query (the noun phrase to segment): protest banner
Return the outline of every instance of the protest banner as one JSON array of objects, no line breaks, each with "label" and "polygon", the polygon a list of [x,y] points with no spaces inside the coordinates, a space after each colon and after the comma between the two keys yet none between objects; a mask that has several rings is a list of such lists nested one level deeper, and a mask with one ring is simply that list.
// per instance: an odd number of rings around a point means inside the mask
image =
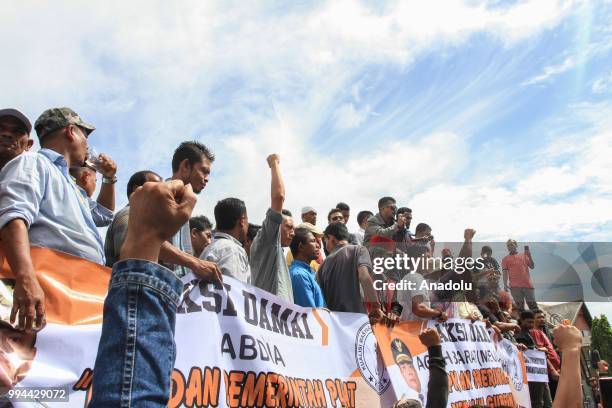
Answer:
[{"label": "protest banner", "polygon": [[546,353],[542,351],[536,350],[527,350],[523,352],[525,360],[526,370],[528,382],[548,382],[548,375]]},{"label": "protest banner", "polygon": [[501,361],[502,368],[509,378],[509,383],[516,402],[520,408],[531,408],[531,403],[528,385],[525,362],[523,354],[518,350],[517,346],[507,339],[502,339],[497,345],[496,349]]},{"label": "protest banner", "polygon": [[427,386],[429,378],[427,350],[418,338],[419,333],[426,327],[436,328],[441,338],[442,349],[449,381],[448,408],[465,408],[478,404],[485,406],[519,406],[511,389],[510,378],[502,367],[502,361],[498,352],[498,343],[494,342],[484,323],[454,318],[442,324],[434,321],[414,322],[403,322],[391,329],[382,325],[376,325],[374,329],[382,356],[391,380],[393,395],[385,395],[389,400],[384,403],[401,398],[406,398],[421,402],[424,407],[427,401]]},{"label": "protest banner", "polygon": [[[363,407],[379,406],[381,397],[390,391],[390,380],[376,351],[376,341],[366,315],[346,313],[331,313],[322,309],[305,308],[285,302],[273,295],[225,276],[223,286],[190,281],[186,283],[190,291],[179,306],[176,327],[177,356],[172,378],[169,406],[296,406],[322,407],[326,406]],[[38,278],[45,293],[48,324],[43,330],[21,341],[29,350],[28,358],[23,358],[16,364],[4,364],[7,376],[5,385],[17,389],[50,387],[66,391],[66,399],[55,403],[46,401],[46,406],[64,406],[83,407],[90,398],[93,370],[101,329],[102,309],[110,275],[110,269],[75,257],[40,248],[32,248],[32,256]],[[5,261],[2,268],[3,306],[10,311],[12,275]],[[7,326],[0,331],[3,337],[16,336]],[[14,406],[39,406],[38,402],[14,402]],[[0,362],[9,362],[12,358],[0,358]]]}]

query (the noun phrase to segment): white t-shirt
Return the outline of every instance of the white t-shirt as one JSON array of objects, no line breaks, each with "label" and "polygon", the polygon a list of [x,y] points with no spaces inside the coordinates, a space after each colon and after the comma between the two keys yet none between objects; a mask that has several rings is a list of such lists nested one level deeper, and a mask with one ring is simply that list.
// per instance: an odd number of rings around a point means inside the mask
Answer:
[{"label": "white t-shirt", "polygon": [[407,273],[401,281],[402,284],[412,282],[412,286],[415,289],[403,289],[397,290],[397,301],[401,304],[403,308],[401,316],[401,321],[414,321],[429,320],[416,316],[412,311],[412,299],[420,295],[422,298],[422,303],[429,307],[430,305],[429,292],[426,288],[421,289],[422,282],[425,282],[422,276],[418,273]]}]

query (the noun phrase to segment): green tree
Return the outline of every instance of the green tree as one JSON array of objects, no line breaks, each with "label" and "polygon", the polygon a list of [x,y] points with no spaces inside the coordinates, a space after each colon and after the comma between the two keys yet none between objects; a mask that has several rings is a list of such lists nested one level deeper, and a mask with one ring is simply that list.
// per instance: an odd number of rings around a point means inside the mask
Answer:
[{"label": "green tree", "polygon": [[601,315],[599,318],[595,317],[592,322],[591,339],[591,345],[592,349],[598,349],[602,359],[612,364],[612,329],[606,315]]}]

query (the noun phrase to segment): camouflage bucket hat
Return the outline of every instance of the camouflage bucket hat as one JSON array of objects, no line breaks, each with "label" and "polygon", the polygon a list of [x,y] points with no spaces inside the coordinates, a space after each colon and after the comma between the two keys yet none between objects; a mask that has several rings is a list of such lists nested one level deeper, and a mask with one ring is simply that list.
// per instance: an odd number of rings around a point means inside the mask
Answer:
[{"label": "camouflage bucket hat", "polygon": [[75,125],[80,127],[85,130],[88,136],[95,128],[95,126],[85,122],[82,119],[75,111],[67,107],[63,107],[59,108],[53,108],[45,110],[37,119],[34,126],[34,127],[40,140],[45,136],[57,130],[69,125]]}]

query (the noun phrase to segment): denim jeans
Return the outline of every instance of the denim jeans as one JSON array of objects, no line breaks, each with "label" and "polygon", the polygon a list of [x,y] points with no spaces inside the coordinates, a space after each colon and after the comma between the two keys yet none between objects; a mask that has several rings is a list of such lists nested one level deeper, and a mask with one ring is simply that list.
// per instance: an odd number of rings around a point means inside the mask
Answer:
[{"label": "denim jeans", "polygon": [[170,395],[171,375],[175,360],[175,349],[174,336],[177,306],[183,285],[173,272],[157,264],[145,261],[132,259],[119,262],[114,265],[108,293],[104,305],[102,331],[94,369],[91,407],[166,407]]}]

